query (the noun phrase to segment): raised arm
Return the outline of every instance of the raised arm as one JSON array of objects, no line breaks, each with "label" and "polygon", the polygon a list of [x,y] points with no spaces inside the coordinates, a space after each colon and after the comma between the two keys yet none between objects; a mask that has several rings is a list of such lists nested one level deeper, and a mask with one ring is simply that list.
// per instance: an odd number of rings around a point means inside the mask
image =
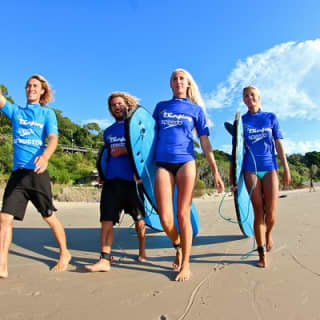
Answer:
[{"label": "raised arm", "polygon": [[200,141],[201,147],[204,153],[208,163],[211,169],[214,179],[216,188],[219,193],[224,192],[224,185],[219,173],[216,163],[211,145],[211,144],[207,135],[203,135],[201,136],[200,137]]},{"label": "raised arm", "polygon": [[283,178],[282,178],[284,187],[285,186],[288,186],[291,182],[291,177],[290,170],[285,153],[282,141],[281,139],[276,139],[275,142],[275,146],[278,156],[279,157],[283,167]]},{"label": "raised arm", "polygon": [[58,143],[58,138],[57,134],[53,133],[52,133],[48,135],[48,143],[42,155],[36,157],[34,162],[36,166],[35,170],[33,170],[37,173],[42,173],[47,169],[49,160],[52,155],[55,151]]}]

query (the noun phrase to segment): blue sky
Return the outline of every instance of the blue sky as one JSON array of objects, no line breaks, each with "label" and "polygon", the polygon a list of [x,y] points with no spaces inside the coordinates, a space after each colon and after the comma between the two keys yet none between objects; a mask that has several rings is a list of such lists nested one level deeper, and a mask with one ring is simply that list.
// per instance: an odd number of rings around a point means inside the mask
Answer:
[{"label": "blue sky", "polygon": [[231,121],[238,109],[242,114],[247,110],[241,102],[241,89],[249,83],[258,86],[261,90],[263,110],[277,113],[285,139],[286,153],[303,153],[320,149],[320,24],[319,20],[320,4],[318,0],[291,1],[287,0],[249,1],[178,0],[56,1],[24,1],[12,0],[1,4],[0,28],[1,32],[0,83],[4,83],[18,104],[25,104],[24,87],[25,81],[31,74],[40,73],[47,78],[55,91],[55,100],[51,106],[62,110],[63,114],[79,124],[94,121],[104,127],[113,122],[106,108],[106,97],[114,90],[126,91],[140,98],[141,104],[151,111],[157,102],[169,99],[172,95],[169,85],[169,78],[173,69],[180,67],[187,69],[191,73],[198,84],[206,102],[208,115],[213,125],[211,129],[211,141],[215,149],[230,151],[231,138],[223,128],[224,121]]}]

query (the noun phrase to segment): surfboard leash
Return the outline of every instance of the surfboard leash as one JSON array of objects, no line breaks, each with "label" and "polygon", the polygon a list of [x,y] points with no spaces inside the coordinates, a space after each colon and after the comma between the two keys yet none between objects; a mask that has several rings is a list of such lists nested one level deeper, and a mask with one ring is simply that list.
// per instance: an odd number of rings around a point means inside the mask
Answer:
[{"label": "surfboard leash", "polygon": [[151,217],[149,216],[156,214],[157,216],[157,213],[153,207],[151,203],[150,202],[151,206],[151,211],[149,208],[147,211],[144,205],[144,201],[141,196],[139,189],[139,185],[136,181],[136,191],[139,201],[141,204],[145,209],[145,213],[147,217]]},{"label": "surfboard leash", "polygon": [[[231,223],[238,224],[243,224],[248,220],[250,212],[250,207],[252,195],[255,186],[257,181],[257,167],[254,155],[253,154],[248,145],[245,143],[246,146],[253,160],[255,168],[255,179],[253,184],[249,193],[248,207],[247,214],[245,218],[245,219],[238,221],[239,220],[234,220],[230,218],[226,218],[222,213],[222,206],[225,199],[227,195],[231,192],[232,192],[231,188],[226,192],[224,194],[219,204],[219,208],[218,209],[219,215],[222,219]],[[241,256],[241,260],[244,260],[248,258],[253,255],[253,253],[257,250],[255,247],[256,239],[255,241],[254,231],[251,226],[250,224],[249,227],[252,231],[253,236],[253,240],[252,249],[248,252],[244,254]]]}]

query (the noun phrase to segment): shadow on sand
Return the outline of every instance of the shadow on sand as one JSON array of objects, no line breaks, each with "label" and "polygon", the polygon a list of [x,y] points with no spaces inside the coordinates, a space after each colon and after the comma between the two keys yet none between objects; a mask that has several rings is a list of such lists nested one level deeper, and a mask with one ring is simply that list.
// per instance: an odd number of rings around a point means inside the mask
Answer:
[{"label": "shadow on sand", "polygon": [[[166,235],[162,232],[156,232],[148,228],[146,242],[148,257],[148,262],[141,263],[136,260],[137,255],[125,251],[128,250],[138,250],[138,243],[134,228],[116,227],[114,230],[114,240],[112,254],[115,260],[113,267],[151,272],[157,272],[163,274],[172,279],[172,269],[161,265],[162,262],[170,262],[169,267],[173,259],[174,251],[169,256],[160,251],[152,253],[152,250],[167,249],[172,248],[172,244]],[[23,251],[18,249],[11,249],[9,253],[15,255],[34,260],[47,264],[50,268],[54,266],[59,256],[59,251],[54,237],[52,231],[48,228],[29,228],[19,227],[13,229],[13,244],[24,249]],[[71,263],[76,268],[75,272],[84,272],[83,264],[89,264],[94,263],[99,256],[100,246],[100,228],[65,228],[68,241],[68,247],[73,257]],[[198,235],[193,242],[193,247],[226,243],[243,239],[245,238],[240,235]],[[209,253],[191,256],[191,262],[198,263],[219,263],[224,262],[233,263],[234,261],[221,260],[221,257],[241,256],[241,254]],[[240,260],[240,257],[237,263],[248,263]],[[92,258],[92,253],[96,253],[96,258]]]}]

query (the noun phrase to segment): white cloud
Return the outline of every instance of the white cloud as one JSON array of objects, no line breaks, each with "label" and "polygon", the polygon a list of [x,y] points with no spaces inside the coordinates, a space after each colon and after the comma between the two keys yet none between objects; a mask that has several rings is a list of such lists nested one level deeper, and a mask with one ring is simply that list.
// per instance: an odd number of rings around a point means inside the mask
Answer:
[{"label": "white cloud", "polygon": [[291,154],[304,154],[307,152],[317,151],[320,152],[320,140],[316,141],[293,141],[289,139],[284,139],[283,142],[286,153],[290,155]]},{"label": "white cloud", "polygon": [[320,120],[320,92],[319,88],[320,80],[320,39],[301,42],[289,42],[278,45],[270,49],[265,52],[248,57],[245,61],[239,61],[225,82],[219,84],[215,90],[204,97],[208,108],[223,108],[227,107],[235,109],[245,108],[242,102],[242,88],[248,85],[253,85],[258,87],[261,91],[262,107],[264,110],[276,113],[279,118],[295,118],[299,119]]}]

